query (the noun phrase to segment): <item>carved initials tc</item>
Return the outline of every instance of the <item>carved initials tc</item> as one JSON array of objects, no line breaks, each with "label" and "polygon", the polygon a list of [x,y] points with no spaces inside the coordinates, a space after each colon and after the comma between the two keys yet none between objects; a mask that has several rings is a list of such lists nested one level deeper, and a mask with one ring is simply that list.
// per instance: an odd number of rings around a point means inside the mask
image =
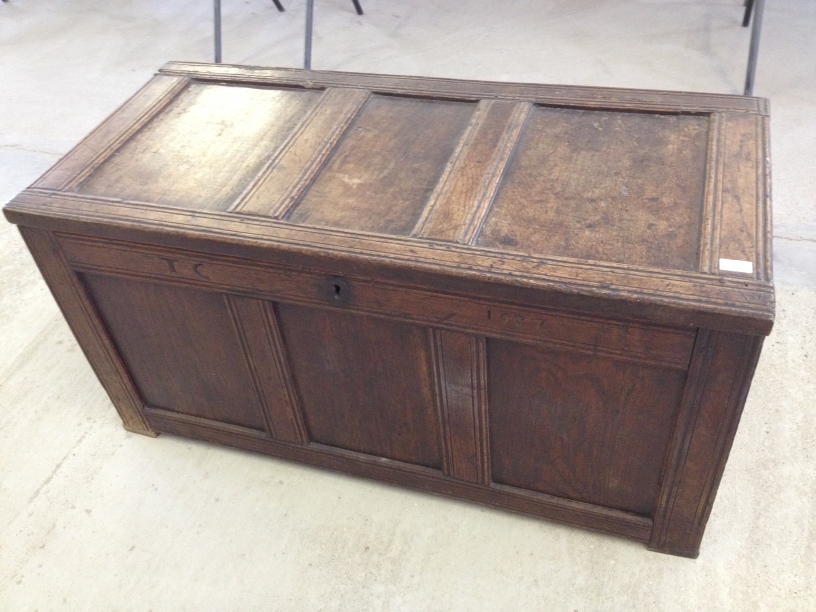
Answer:
[{"label": "carved initials tc", "polygon": [[[170,272],[174,274],[178,273],[176,265],[180,260],[160,256],[159,259],[166,263],[168,267]],[[192,270],[193,274],[203,279],[210,280],[209,276],[208,276],[201,271],[201,268],[205,265],[202,263],[196,263],[192,265]]]},{"label": "carved initials tc", "polygon": [[179,260],[159,256],[159,260],[160,259],[168,264],[169,269],[171,273],[176,273],[175,263]]}]

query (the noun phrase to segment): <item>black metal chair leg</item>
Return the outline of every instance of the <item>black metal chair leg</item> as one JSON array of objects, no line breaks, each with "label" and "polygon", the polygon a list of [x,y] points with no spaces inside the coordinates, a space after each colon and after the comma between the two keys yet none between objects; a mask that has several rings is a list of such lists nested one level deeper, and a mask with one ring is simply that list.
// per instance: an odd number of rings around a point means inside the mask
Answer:
[{"label": "black metal chair leg", "polygon": [[[307,0],[306,5],[305,45],[304,48],[304,68],[308,70],[311,69],[312,43],[314,7],[314,0]],[[352,0],[356,11],[358,15],[363,15],[363,10],[358,0]],[[278,1],[279,0],[272,0],[282,10]]]},{"label": "black metal chair leg", "polygon": [[306,5],[306,15],[305,38],[304,61],[304,69],[311,69],[312,36],[313,26],[314,0],[307,0]]},{"label": "black metal chair leg", "polygon": [[272,0],[276,7],[280,12],[284,12],[284,10],[285,10],[283,6],[280,2],[279,0]]},{"label": "black metal chair leg", "polygon": [[753,26],[749,52],[748,64],[744,94],[747,95],[753,95],[754,80],[755,76],[758,54],[760,35],[763,17],[765,0],[749,0],[753,3],[755,3],[753,19]]},{"label": "black metal chair leg", "polygon": [[754,0],[745,0],[744,6],[746,7],[742,24],[742,27],[747,27],[750,23],[752,13],[754,6]]},{"label": "black metal chair leg", "polygon": [[221,0],[214,0],[214,43],[215,49],[214,53],[215,59],[215,63],[221,63],[222,56],[221,33]]}]

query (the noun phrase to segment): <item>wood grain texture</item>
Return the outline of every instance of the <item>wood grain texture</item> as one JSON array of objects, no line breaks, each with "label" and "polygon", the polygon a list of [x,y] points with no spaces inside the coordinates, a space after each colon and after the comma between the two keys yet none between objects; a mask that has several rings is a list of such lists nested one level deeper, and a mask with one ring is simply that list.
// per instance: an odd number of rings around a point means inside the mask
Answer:
[{"label": "wood grain texture", "polygon": [[454,241],[469,244],[480,229],[501,180],[505,167],[531,107],[528,103],[517,103],[493,100],[480,102],[479,107],[457,150],[451,158],[445,173],[437,185],[411,235],[432,239]]},{"label": "wood grain texture", "polygon": [[690,110],[705,112],[723,111],[768,114],[767,100],[749,96],[644,90],[501,82],[471,81],[437,78],[322,71],[305,71],[294,69],[205,64],[186,62],[168,62],[160,73],[204,80],[244,83],[266,83],[305,87],[352,87],[404,95],[426,96],[433,95],[470,100],[485,98],[514,99],[544,104],[554,104],[579,108],[617,108],[656,111],[686,112]]},{"label": "wood grain texture", "polygon": [[764,335],[771,331],[774,315],[773,285],[769,282],[666,270],[649,270],[632,266],[490,251],[454,243],[435,243],[398,237],[367,235],[324,228],[299,227],[269,219],[199,211],[191,213],[169,208],[105,199],[27,190],[4,207],[4,213],[11,222],[62,232],[97,235],[108,238],[215,253],[308,268],[321,268],[330,263],[334,273],[345,274],[352,270],[372,277],[389,278],[408,284],[519,303],[588,312],[677,326],[700,327]]},{"label": "wood grain texture", "polygon": [[[656,550],[690,556],[697,552],[765,335],[774,324],[767,101],[753,98],[170,63],[158,77],[42,179],[3,209],[20,228],[61,308],[128,429],[153,435],[160,431],[186,435],[450,495],[646,541]],[[722,258],[752,262],[754,275],[727,274],[717,268]]]},{"label": "wood grain texture", "polygon": [[218,293],[94,274],[84,274],[82,278],[88,289],[124,362],[144,400],[150,406],[265,431],[266,426],[249,371],[223,297]]},{"label": "wood grain texture", "polygon": [[[368,279],[347,278],[352,294],[345,307],[349,311],[391,317],[395,319],[542,344],[582,353],[607,356],[615,359],[660,365],[683,370],[688,367],[694,336],[693,331],[581,316],[550,310],[508,306],[503,303],[477,299],[463,301],[460,297],[440,292],[430,292]],[[295,273],[285,268],[257,265],[252,262],[155,247],[134,247],[130,244],[60,235],[60,244],[71,264],[79,270],[176,283],[183,286],[215,288],[225,292],[240,292],[271,300],[322,306],[326,303],[323,287],[328,274],[304,270]]]},{"label": "wood grain texture", "polygon": [[666,459],[658,507],[649,546],[653,549],[689,557],[697,557],[703,534],[725,466],[760,354],[763,338],[715,332],[701,331],[696,344],[687,386],[674,435]]},{"label": "wood grain texture", "polygon": [[147,409],[151,424],[160,431],[223,444],[283,458],[440,494],[473,501],[533,516],[542,517],[601,532],[618,535],[646,542],[652,529],[652,519],[593,505],[503,486],[485,487],[447,477],[437,470],[383,458],[377,458],[354,452],[313,443],[305,447],[287,444],[259,436],[255,431],[164,411]]},{"label": "wood grain texture", "polygon": [[758,279],[772,283],[773,279],[772,268],[772,258],[773,235],[771,203],[771,171],[770,142],[770,118],[763,115],[760,126],[760,133],[762,140],[757,146],[759,150],[758,158],[761,162],[757,170],[757,186],[758,200],[756,213],[757,217],[757,244],[756,248],[758,255],[760,275]]},{"label": "wood grain texture", "polygon": [[[761,255],[757,251],[757,232],[761,230],[758,218],[763,206],[759,205],[762,195],[761,172],[758,172],[760,162],[762,139],[760,117],[743,116],[732,118],[728,121],[723,153],[722,218],[716,262],[721,258],[752,262],[754,273],[747,276],[752,279],[762,273]],[[713,267],[713,270],[725,274],[730,273]],[[740,278],[746,278],[745,274],[737,274]]]},{"label": "wood grain texture", "polygon": [[475,109],[475,105],[468,103],[373,95],[368,100],[309,189],[285,219],[294,223],[399,235],[410,234],[453,152]]},{"label": "wood grain texture", "polygon": [[293,381],[274,309],[271,303],[227,294],[226,298],[231,316],[242,345],[260,404],[263,408],[268,430],[272,438],[291,443],[307,444],[308,439],[298,396]]},{"label": "wood grain texture", "polygon": [[[522,133],[477,244],[489,248],[598,261],[624,263],[646,267],[697,271],[705,176],[705,157],[709,118],[704,116],[592,111],[536,107]],[[683,172],[670,172],[669,168],[682,168]]]},{"label": "wood grain texture", "polygon": [[77,185],[100,165],[134,134],[159,113],[182,92],[186,89],[190,82],[188,78],[157,75],[82,141],[38,180],[33,186],[46,189],[63,190],[74,190]]},{"label": "wood grain texture", "polygon": [[701,219],[701,235],[699,243],[699,268],[702,273],[716,273],[717,267],[716,261],[719,251],[719,242],[722,222],[723,170],[725,159],[724,155],[727,115],[720,113],[713,113],[710,118],[710,125],[706,158],[706,177],[704,201]]},{"label": "wood grain texture", "polygon": [[291,362],[291,367],[302,401],[302,407],[310,439],[325,445],[438,469],[443,466],[433,395],[433,383],[427,337],[421,328],[342,312],[279,304],[278,312],[282,333]]},{"label": "wood grain texture", "polygon": [[193,83],[158,116],[133,136],[76,188],[78,192],[204,210],[226,210],[279,147],[284,143],[303,115],[320,96],[317,92],[297,90],[206,85]]},{"label": "wood grain texture", "polygon": [[486,358],[484,339],[441,330],[432,330],[430,334],[434,353],[434,374],[444,454],[444,471],[447,475],[470,482],[490,484],[489,445],[487,426]]},{"label": "wood grain texture", "polygon": [[319,102],[303,120],[286,143],[269,162],[230,210],[247,214],[256,214],[279,218],[286,215],[312,183],[336,145],[369,96],[369,92],[359,90],[329,89],[324,93]]},{"label": "wood grain texture", "polygon": [[491,468],[494,482],[652,517],[656,504],[665,450],[670,439],[685,380],[684,373],[660,368],[620,363],[600,358],[564,354],[490,339],[487,344],[488,384],[490,416]]},{"label": "wood grain texture", "polygon": [[148,422],[145,414],[143,400],[91,300],[75,273],[69,267],[52,235],[41,230],[21,227],[20,232],[38,267],[85,355],[115,407],[126,430],[150,436],[159,435]]}]

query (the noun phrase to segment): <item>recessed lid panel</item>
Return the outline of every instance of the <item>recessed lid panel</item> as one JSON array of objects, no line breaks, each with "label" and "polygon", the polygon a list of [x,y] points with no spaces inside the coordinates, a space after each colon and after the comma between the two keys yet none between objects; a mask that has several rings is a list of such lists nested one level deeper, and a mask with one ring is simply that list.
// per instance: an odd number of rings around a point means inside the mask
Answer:
[{"label": "recessed lid panel", "polygon": [[589,260],[692,271],[698,269],[706,174],[706,152],[709,128],[709,116],[622,112],[536,107],[530,113],[477,243],[491,248]]},{"label": "recessed lid panel", "polygon": [[440,177],[475,109],[474,103],[390,96],[372,95],[362,109],[322,170],[303,197],[285,218],[290,222],[399,235],[410,234]]},{"label": "recessed lid panel", "polygon": [[295,127],[302,116],[320,96],[319,91],[246,87],[192,83],[155,118],[112,155],[78,187],[80,193],[203,210],[226,210]]}]

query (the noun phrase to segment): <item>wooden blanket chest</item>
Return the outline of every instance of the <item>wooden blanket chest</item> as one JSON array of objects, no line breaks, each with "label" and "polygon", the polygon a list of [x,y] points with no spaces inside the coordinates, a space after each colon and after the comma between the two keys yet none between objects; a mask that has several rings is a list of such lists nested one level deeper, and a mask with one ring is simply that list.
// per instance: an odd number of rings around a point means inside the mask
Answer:
[{"label": "wooden blanket chest", "polygon": [[3,210],[16,223],[73,331],[129,431],[152,435],[164,432],[199,438],[566,522],[647,542],[655,550],[696,557],[762,345],[773,324],[767,102],[750,97],[478,82],[198,64],[171,63],[78,146]]}]

